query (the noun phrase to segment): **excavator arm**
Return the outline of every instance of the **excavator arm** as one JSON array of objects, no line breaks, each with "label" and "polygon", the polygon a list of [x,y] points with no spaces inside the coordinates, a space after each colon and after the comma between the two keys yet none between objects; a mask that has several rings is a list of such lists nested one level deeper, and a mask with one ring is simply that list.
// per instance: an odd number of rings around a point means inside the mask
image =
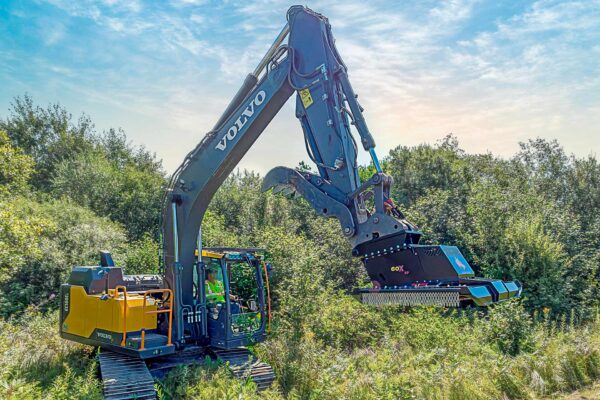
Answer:
[{"label": "excavator arm", "polygon": [[[485,298],[491,301],[507,298],[521,289],[498,287],[494,293],[478,296],[457,287],[474,274],[456,247],[418,245],[421,234],[402,214],[390,198],[391,178],[382,172],[375,151],[375,143],[366,123],[359,103],[348,78],[348,70],[337,51],[328,18],[302,6],[292,6],[287,13],[287,23],[254,72],[247,76],[244,83],[214,127],[188,156],[172,177],[163,206],[162,231],[163,261],[166,285],[175,292],[174,340],[181,342],[195,304],[201,300],[193,289],[194,275],[199,271],[201,248],[201,223],[207,207],[216,191],[292,94],[296,93],[296,116],[300,121],[308,154],[318,168],[315,174],[282,167],[273,168],[264,178],[263,189],[294,191],[303,196],[318,214],[338,219],[343,234],[352,244],[354,256],[361,257],[373,282],[373,288],[364,293],[363,300],[370,303],[393,302],[405,304],[414,297],[414,282],[421,282],[421,298],[435,298],[434,304],[457,305],[461,299]],[[365,182],[361,182],[358,172],[357,155],[358,147],[351,130],[358,132],[362,149],[370,154],[377,173]],[[491,286],[481,282],[470,286],[485,287]]]}]

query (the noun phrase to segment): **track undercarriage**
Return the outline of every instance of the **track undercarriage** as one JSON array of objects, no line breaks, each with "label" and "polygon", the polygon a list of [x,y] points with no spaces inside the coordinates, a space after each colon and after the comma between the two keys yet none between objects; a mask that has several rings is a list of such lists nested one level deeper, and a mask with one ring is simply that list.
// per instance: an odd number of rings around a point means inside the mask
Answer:
[{"label": "track undercarriage", "polygon": [[99,361],[104,397],[108,400],[115,400],[136,399],[141,400],[156,399],[156,394],[154,386],[154,379],[163,379],[172,368],[183,365],[203,365],[209,359],[226,365],[235,378],[254,381],[259,391],[270,387],[276,377],[270,365],[260,360],[245,348],[229,349],[229,350],[190,346],[181,351],[171,355],[145,360],[106,350],[100,350]]}]

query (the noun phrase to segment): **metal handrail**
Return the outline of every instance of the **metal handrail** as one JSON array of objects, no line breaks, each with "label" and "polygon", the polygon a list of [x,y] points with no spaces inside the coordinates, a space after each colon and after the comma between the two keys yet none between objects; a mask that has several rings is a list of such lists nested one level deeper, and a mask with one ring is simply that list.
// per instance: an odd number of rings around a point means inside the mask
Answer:
[{"label": "metal handrail", "polygon": [[114,291],[115,289],[115,296],[117,296],[119,292],[119,288],[123,290],[124,299],[123,306],[123,335],[121,343],[121,346],[125,346],[126,342],[127,328],[126,330],[127,314],[127,289],[125,286],[121,285],[116,285]]},{"label": "metal handrail", "polygon": [[[144,320],[146,314],[156,314],[168,312],[169,314],[168,337],[168,341],[167,345],[170,346],[172,345],[172,340],[171,333],[172,323],[173,301],[173,293],[171,289],[151,289],[144,292],[143,297],[142,320],[141,341],[141,345],[140,350],[145,350],[145,333]],[[146,302],[150,293],[169,293],[169,309],[158,309],[154,311],[146,311]]]}]

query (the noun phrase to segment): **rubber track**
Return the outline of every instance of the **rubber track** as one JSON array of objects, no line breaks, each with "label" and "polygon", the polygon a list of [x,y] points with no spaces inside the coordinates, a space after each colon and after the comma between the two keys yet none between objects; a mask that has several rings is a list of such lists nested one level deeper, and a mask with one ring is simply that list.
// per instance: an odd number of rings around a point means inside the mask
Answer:
[{"label": "rubber track", "polygon": [[257,386],[258,390],[263,390],[270,387],[275,378],[274,371],[270,365],[261,361],[248,350],[244,348],[227,350],[217,349],[212,349],[212,351],[218,359],[224,363],[227,363],[229,368],[237,379],[252,379]]},{"label": "rubber track", "polygon": [[144,360],[134,358],[113,352],[101,350],[99,357],[100,368],[102,379],[104,398],[108,400],[119,400],[132,399],[143,400],[156,399],[156,394],[154,386],[154,381],[148,369]]}]

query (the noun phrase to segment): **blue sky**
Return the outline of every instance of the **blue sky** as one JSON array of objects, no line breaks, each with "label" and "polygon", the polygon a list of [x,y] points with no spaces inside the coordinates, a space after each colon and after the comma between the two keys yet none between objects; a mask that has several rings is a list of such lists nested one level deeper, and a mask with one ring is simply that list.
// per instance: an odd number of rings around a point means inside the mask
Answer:
[{"label": "blue sky", "polygon": [[[467,151],[512,155],[518,148],[518,142],[539,136],[558,139],[568,151],[583,157],[600,149],[600,1],[473,1],[469,0],[396,2],[350,0],[342,2],[313,1],[306,5],[330,18],[339,51],[349,68],[350,79],[365,108],[365,116],[382,155],[395,146],[434,142],[452,131]],[[28,92],[37,103],[61,102],[76,116],[83,112],[92,116],[98,130],[121,126],[135,144],[143,144],[162,158],[170,172],[212,126],[248,72],[252,70],[284,24],[286,10],[292,3],[278,0],[234,1],[187,0],[156,1],[78,0],[4,0],[0,2],[0,118],[6,115],[11,99]],[[242,162],[241,167],[265,172],[275,165],[293,166],[306,158],[301,132],[290,100]]]}]

